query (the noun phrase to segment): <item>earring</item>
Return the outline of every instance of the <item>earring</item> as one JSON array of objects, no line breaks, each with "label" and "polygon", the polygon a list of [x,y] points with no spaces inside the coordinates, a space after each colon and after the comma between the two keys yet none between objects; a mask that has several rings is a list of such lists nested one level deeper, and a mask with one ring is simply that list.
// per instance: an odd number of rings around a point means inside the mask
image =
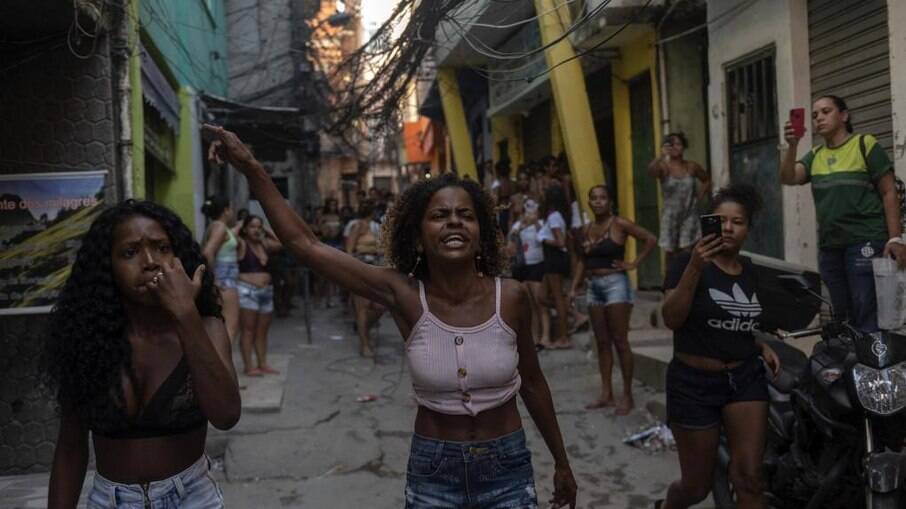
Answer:
[{"label": "earring", "polygon": [[483,278],[484,274],[482,270],[481,259],[481,255],[477,253],[475,261],[476,263],[476,268],[478,272],[478,277]]},{"label": "earring", "polygon": [[413,278],[415,277],[415,272],[420,262],[420,252],[417,256],[416,262],[415,263],[408,275],[408,277]]}]

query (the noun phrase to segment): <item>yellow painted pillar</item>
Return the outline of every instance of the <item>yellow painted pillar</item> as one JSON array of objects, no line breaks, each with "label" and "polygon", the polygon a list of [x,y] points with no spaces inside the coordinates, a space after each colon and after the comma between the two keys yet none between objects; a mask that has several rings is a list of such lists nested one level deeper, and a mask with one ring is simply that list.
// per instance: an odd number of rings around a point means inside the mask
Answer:
[{"label": "yellow painted pillar", "polygon": [[[567,37],[545,51],[546,60],[549,67],[558,66],[549,73],[553,97],[564,145],[569,162],[578,198],[587,211],[587,193],[592,186],[606,182],[586,88],[585,79],[580,62],[575,57],[575,52]],[[547,45],[565,32],[562,20],[569,20],[569,8],[565,3],[561,3],[558,9],[556,0],[535,0],[536,12],[543,13],[539,18],[542,39],[542,43]]]},{"label": "yellow painted pillar", "polygon": [[443,68],[438,70],[437,79],[446,126],[451,140],[453,157],[459,177],[469,177],[478,182],[478,174],[476,166],[463,104],[455,70],[451,68]]},{"label": "yellow painted pillar", "polygon": [[493,146],[493,160],[496,162],[504,158],[504,154],[499,153],[499,143],[507,139],[507,156],[511,162],[511,166],[514,170],[524,162],[523,148],[521,128],[521,118],[517,115],[498,115],[491,118],[491,130]]},{"label": "yellow painted pillar", "polygon": [[[660,154],[661,127],[660,116],[659,82],[656,75],[656,61],[654,49],[655,35],[653,29],[620,47],[621,58],[612,64],[612,87],[614,134],[616,162],[617,187],[616,191],[620,207],[620,215],[636,222],[635,182],[633,168],[633,146],[630,104],[629,81],[647,73],[650,77],[652,99],[652,119],[654,145],[654,154]],[[626,253],[637,253],[637,244],[631,236],[627,240]],[[630,272],[634,285],[637,277],[637,272]],[[661,265],[663,269],[664,261],[662,255]],[[659,186],[658,181],[653,184]]]}]

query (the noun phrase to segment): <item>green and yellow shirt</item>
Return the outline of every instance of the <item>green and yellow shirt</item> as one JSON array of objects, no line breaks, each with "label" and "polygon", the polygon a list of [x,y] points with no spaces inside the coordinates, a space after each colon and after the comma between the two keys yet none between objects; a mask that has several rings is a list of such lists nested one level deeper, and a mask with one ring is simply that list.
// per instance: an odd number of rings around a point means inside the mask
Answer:
[{"label": "green and yellow shirt", "polygon": [[[820,145],[810,150],[799,162],[805,166],[808,181],[812,182],[812,189],[819,226],[819,245],[823,248],[840,247],[870,240],[886,240],[888,236],[882,200],[875,186],[878,180],[887,172],[892,170],[892,164],[884,150],[871,135],[854,135],[836,149]],[[864,155],[859,140],[861,136],[864,144]]]}]

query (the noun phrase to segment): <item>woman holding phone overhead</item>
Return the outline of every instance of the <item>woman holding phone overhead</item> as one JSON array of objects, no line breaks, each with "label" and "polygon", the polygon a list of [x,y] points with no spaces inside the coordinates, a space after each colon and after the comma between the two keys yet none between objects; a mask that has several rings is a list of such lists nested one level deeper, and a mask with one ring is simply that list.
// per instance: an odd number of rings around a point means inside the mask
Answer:
[{"label": "woman holding phone overhead", "polygon": [[812,116],[815,132],[823,138],[824,144],[815,146],[797,161],[796,156],[798,144],[804,133],[804,126],[799,124],[799,116],[794,109],[791,113],[791,121],[785,124],[785,138],[789,146],[781,164],[781,182],[787,185],[800,185],[811,183],[818,223],[819,271],[828,288],[837,317],[848,319],[853,326],[865,332],[877,332],[877,308],[871,259],[880,256],[894,257],[901,268],[906,267],[906,256],[893,166],[885,151],[871,135],[854,133],[847,105],[841,97],[823,95],[812,104]]},{"label": "woman holding phone overhead", "polygon": [[660,180],[663,197],[663,206],[661,215],[659,245],[665,252],[668,259],[680,251],[688,251],[700,236],[697,204],[711,191],[711,179],[707,171],[698,163],[684,159],[684,151],[689,145],[683,132],[668,133],[664,138],[661,156],[650,163],[648,169],[649,176]]},{"label": "woman holding phone overhead", "polygon": [[511,507],[538,508],[531,461],[514,395],[520,394],[555,461],[553,505],[575,507],[576,487],[558,425],[548,385],[540,368],[532,337],[530,297],[521,284],[498,277],[504,260],[490,198],[475,182],[449,174],[415,183],[400,197],[385,222],[388,267],[374,266],[320,243],[307,224],[288,206],[264,169],[235,134],[218,127],[203,126],[215,139],[209,156],[218,161],[227,161],[247,177],[251,193],[258,198],[283,245],[312,270],[357,294],[387,307],[405,340],[406,353],[418,408],[407,471],[406,507],[411,509],[473,506],[495,508]]}]

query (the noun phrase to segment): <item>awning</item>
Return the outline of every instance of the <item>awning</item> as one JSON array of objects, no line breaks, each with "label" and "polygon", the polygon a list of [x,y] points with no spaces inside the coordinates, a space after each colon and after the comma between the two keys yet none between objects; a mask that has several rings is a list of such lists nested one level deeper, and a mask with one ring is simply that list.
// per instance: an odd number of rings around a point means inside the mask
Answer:
[{"label": "awning", "polygon": [[264,159],[281,160],[287,149],[301,149],[307,152],[315,152],[318,148],[317,128],[311,116],[306,116],[302,109],[294,107],[272,106],[261,106],[243,103],[213,95],[203,94],[202,96],[208,116],[206,121],[212,121],[237,133],[243,141],[255,147],[257,155],[261,155]]},{"label": "awning", "polygon": [[161,70],[142,44],[141,50],[142,92],[145,101],[159,113],[166,124],[175,132],[179,132],[179,112],[180,108],[178,96],[171,86]]}]

